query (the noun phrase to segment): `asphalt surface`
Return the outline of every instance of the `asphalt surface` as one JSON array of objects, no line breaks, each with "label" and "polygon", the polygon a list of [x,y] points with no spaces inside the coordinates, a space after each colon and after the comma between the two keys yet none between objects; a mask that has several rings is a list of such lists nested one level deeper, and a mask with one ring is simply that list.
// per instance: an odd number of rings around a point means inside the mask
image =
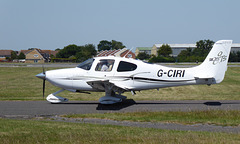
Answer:
[{"label": "asphalt surface", "polygon": [[123,112],[146,111],[180,111],[203,110],[210,110],[214,109],[229,110],[240,110],[240,100],[235,100],[213,101],[195,100],[173,101],[135,101],[131,99],[128,99],[121,103],[110,105],[104,105],[100,104],[96,101],[70,101],[65,103],[55,104],[48,103],[47,101],[0,101],[0,116],[10,115],[14,116],[15,115],[40,116],[71,114],[79,114],[94,113],[117,112]]},{"label": "asphalt surface", "polygon": [[123,112],[156,111],[181,111],[204,110],[240,110],[240,100],[209,101],[200,100],[170,101],[135,101],[131,99],[127,99],[122,103],[111,105],[102,105],[95,101],[72,101],[66,103],[56,104],[51,104],[45,101],[0,101],[0,117],[4,118],[25,119],[31,119],[33,118],[43,120],[49,120],[69,122],[84,123],[88,123],[114,125],[128,126],[141,127],[154,128],[165,129],[189,131],[204,131],[215,132],[240,133],[240,126],[235,127],[227,126],[220,126],[204,124],[185,125],[181,124],[171,123],[162,123],[140,122],[119,121],[98,119],[89,119],[87,118],[81,119],[63,118],[58,115],[71,114],[101,113],[112,112]]}]

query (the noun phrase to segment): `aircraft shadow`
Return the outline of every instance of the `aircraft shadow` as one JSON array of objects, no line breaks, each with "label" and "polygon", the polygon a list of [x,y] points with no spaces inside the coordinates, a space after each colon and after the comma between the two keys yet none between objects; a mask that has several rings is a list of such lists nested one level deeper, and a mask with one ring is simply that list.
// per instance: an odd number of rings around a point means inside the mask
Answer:
[{"label": "aircraft shadow", "polygon": [[168,104],[173,105],[177,105],[175,104],[180,105],[178,104],[183,105],[189,104],[188,105],[190,104],[195,105],[197,105],[195,104],[210,106],[221,106],[223,104],[240,104],[240,103],[223,103],[216,101],[210,101],[202,103],[189,103],[191,102],[187,103],[183,102],[181,103],[177,103],[161,102],[163,103],[157,102],[137,102],[132,99],[127,99],[122,102],[123,103],[118,103],[111,105],[98,104],[97,110],[118,110],[134,105],[170,105]]},{"label": "aircraft shadow", "polygon": [[232,102],[228,102],[224,103],[216,101],[208,101],[203,103],[199,102],[200,103],[195,103],[187,102],[189,103],[183,102],[176,103],[166,102],[161,102],[163,103],[157,102],[137,102],[132,99],[127,99],[122,102],[123,103],[118,103],[111,105],[98,104],[97,108],[95,109],[98,110],[120,110],[124,108],[126,108],[133,105],[180,105],[178,104],[183,105],[194,105],[198,104],[198,105],[215,106],[220,106],[226,104],[240,104],[240,103],[236,102],[237,103]]},{"label": "aircraft shadow", "polygon": [[121,109],[129,107],[135,105],[198,105],[215,106],[220,106],[226,104],[240,104],[239,102],[225,102],[211,101],[195,103],[196,102],[161,102],[155,101],[157,102],[152,101],[146,102],[137,102],[132,99],[127,99],[123,101],[124,102],[109,105],[103,104],[98,103],[100,102],[72,102],[62,103],[58,103],[59,106],[59,104],[70,105],[82,105],[80,104],[89,105],[97,105],[96,110],[121,110]]},{"label": "aircraft shadow", "polygon": [[122,109],[136,104],[136,102],[132,99],[128,99],[124,100],[124,101],[120,103],[110,104],[112,105],[101,104],[99,103],[96,109],[97,110],[120,110]]},{"label": "aircraft shadow", "polygon": [[132,99],[128,99],[124,100],[124,101],[120,103],[110,104],[112,105],[102,104],[98,102],[74,102],[58,103],[53,103],[51,104],[60,105],[97,105],[96,110],[120,110],[122,109],[136,104],[136,102]]}]

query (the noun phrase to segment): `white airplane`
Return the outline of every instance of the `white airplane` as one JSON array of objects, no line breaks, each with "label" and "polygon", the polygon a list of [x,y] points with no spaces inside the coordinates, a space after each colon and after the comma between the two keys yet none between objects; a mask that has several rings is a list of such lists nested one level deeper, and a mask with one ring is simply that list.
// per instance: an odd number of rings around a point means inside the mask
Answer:
[{"label": "white airplane", "polygon": [[112,104],[121,102],[127,97],[120,95],[127,91],[131,91],[133,95],[137,91],[152,89],[157,89],[166,87],[170,87],[186,85],[195,85],[204,84],[208,85],[221,83],[224,78],[225,72],[227,69],[227,65],[231,47],[232,40],[220,40],[215,43],[212,49],[202,64],[198,66],[190,68],[175,68],[163,66],[155,64],[151,64],[138,60],[112,56],[106,57],[97,57],[86,60],[75,68],[71,68],[47,71],[36,75],[36,77],[43,79],[43,95],[44,97],[45,84],[45,80],[49,81],[53,85],[61,88],[61,90],[51,94],[46,99],[51,103],[57,103],[66,102],[69,100],[67,99],[56,95],[65,90],[73,92],[80,92],[86,93],[86,91],[90,91],[105,92],[105,96],[101,97],[98,101],[102,104]]}]

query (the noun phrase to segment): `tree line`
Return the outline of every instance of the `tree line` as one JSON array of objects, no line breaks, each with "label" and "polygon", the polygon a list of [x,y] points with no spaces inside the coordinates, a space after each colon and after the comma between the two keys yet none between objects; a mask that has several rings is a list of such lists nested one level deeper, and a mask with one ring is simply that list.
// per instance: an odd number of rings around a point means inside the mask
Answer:
[{"label": "tree line", "polygon": [[[144,52],[138,54],[137,57],[139,59],[143,60],[147,60],[152,63],[163,62],[203,62],[208,54],[212,48],[215,42],[211,40],[207,39],[209,40],[201,40],[196,42],[196,49],[188,48],[186,50],[182,50],[177,57],[173,57],[172,55],[172,51],[171,47],[167,44],[163,44],[159,49],[157,52],[158,54],[157,56],[153,55],[149,55]],[[232,52],[230,53],[229,62],[240,62],[240,51],[236,52]]]},{"label": "tree line", "polygon": [[25,55],[22,51],[18,56],[17,53],[14,51],[11,52],[11,57],[10,58],[6,58],[11,61],[11,60],[18,59],[25,59]]},{"label": "tree line", "polygon": [[65,47],[62,49],[55,49],[59,51],[56,56],[57,57],[52,59],[52,60],[56,60],[67,59],[76,62],[81,62],[85,60],[94,56],[96,56],[97,52],[98,49],[98,51],[107,50],[122,49],[125,47],[122,42],[121,42],[114,40],[111,41],[103,40],[102,41],[101,40],[97,46],[97,50],[95,46],[96,45],[91,44],[87,44],[82,46],[78,46],[74,44],[69,45]]},{"label": "tree line", "polygon": [[[157,56],[153,55],[149,55],[144,52],[139,53],[136,58],[142,60],[146,60],[152,63],[163,62],[200,62],[204,61],[204,60],[211,49],[214,43],[214,41],[207,39],[209,40],[201,40],[197,42],[196,43],[196,49],[188,48],[186,50],[182,50],[177,57],[173,57],[172,54],[172,48],[167,44],[163,44],[159,49],[157,52]],[[107,50],[122,49],[126,46],[122,44],[124,43],[114,40],[109,41],[105,40],[101,40],[103,41],[100,41],[96,48],[94,44],[88,44],[80,46],[73,44],[66,46],[62,49],[56,49],[58,52],[55,58],[52,54],[51,56],[51,60],[54,61],[66,61],[64,60],[75,62],[80,62],[84,61],[89,58],[96,56],[97,52],[98,51]],[[232,52],[230,53],[229,62],[240,62],[240,51],[236,52]],[[11,58],[9,58],[10,60],[17,59],[25,59],[25,55],[21,52],[18,56],[14,50],[11,54]]]}]

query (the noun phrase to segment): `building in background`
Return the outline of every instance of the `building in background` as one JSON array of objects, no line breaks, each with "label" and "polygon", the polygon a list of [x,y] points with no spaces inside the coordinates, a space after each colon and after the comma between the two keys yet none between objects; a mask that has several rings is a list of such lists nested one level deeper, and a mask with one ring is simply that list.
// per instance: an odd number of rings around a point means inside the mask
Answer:
[{"label": "building in background", "polygon": [[231,52],[235,52],[240,51],[240,43],[233,43],[231,47]]},{"label": "building in background", "polygon": [[136,57],[139,53],[143,53],[143,52],[149,55],[151,55],[151,53],[152,47],[137,47],[135,53]]},{"label": "building in background", "polygon": [[0,50],[0,61],[5,61],[8,59],[6,58],[11,58],[11,52],[13,52],[13,50]]},{"label": "building in background", "polygon": [[[172,55],[173,57],[177,57],[180,53],[182,50],[186,50],[188,48],[194,49],[196,48],[196,44],[168,44],[172,49]],[[159,49],[163,44],[154,44],[153,47],[137,47],[135,52],[136,56],[141,52],[144,52],[150,55],[154,55],[157,56],[157,52]],[[235,52],[240,51],[240,43],[233,43],[232,45],[231,52]]]},{"label": "building in background", "polygon": [[[167,44],[171,47],[172,51],[172,55],[173,57],[177,57],[179,53],[183,50],[186,50],[188,48],[194,49],[196,48],[196,44]],[[157,52],[159,49],[163,44],[154,44],[151,51],[151,54],[157,56]]]},{"label": "building in background", "polygon": [[54,56],[55,57],[58,51],[47,50],[43,50],[35,48],[34,49],[29,51],[26,53],[26,57],[25,62],[28,63],[41,63],[50,62],[51,60],[51,56]]}]

